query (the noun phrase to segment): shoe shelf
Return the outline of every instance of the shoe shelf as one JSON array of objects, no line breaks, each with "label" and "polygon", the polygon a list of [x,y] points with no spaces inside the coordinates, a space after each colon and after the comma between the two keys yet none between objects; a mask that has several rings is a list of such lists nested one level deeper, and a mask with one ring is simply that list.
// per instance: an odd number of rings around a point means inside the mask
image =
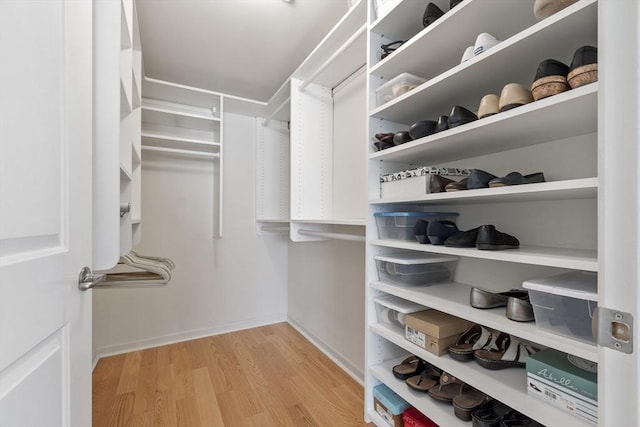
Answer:
[{"label": "shoe shelf", "polygon": [[[439,6],[446,14],[424,29],[422,21],[426,3],[410,1],[401,2],[395,9],[372,26],[371,32],[379,36],[384,40],[393,41],[402,40],[406,42],[390,55],[370,68],[370,74],[387,79],[392,78],[401,73],[406,72],[428,79],[446,71],[460,63],[463,52],[468,46],[473,45],[478,34],[488,32],[499,40],[505,40],[517,33],[533,25],[537,22],[533,14],[531,5],[526,2],[506,2],[499,0],[479,1],[464,1],[449,12],[449,1]],[[377,52],[382,41],[376,45],[371,45]],[[503,13],[508,13],[509,19],[502,19]],[[428,52],[429,60],[425,60],[424,52]]]},{"label": "shoe shelf", "polygon": [[555,200],[584,199],[592,199],[597,197],[598,179],[594,177],[523,185],[450,192],[427,194],[418,197],[373,199],[368,202],[372,204],[389,204],[452,205],[493,203],[528,202]]},{"label": "shoe shelf", "polygon": [[203,108],[146,98],[142,98],[142,122],[164,125],[180,128],[192,129],[213,132],[215,131],[219,132],[220,126],[220,118],[214,116],[211,110]]},{"label": "shoe shelf", "polygon": [[[486,370],[472,361],[467,363],[456,361],[447,356],[439,357],[416,346],[408,341],[401,335],[381,325],[370,325],[373,332],[456,377],[473,387],[478,389],[518,411],[545,425],[552,426],[575,427],[585,427],[587,424],[577,418],[554,407],[545,402],[528,396],[526,390],[526,373],[524,369],[516,368],[494,371]],[[437,402],[426,394],[412,390],[401,380],[394,377],[392,371],[393,366],[401,363],[405,356],[384,361],[369,368],[372,375],[385,384],[404,399],[441,426],[469,426],[470,424],[455,417],[452,405]]]},{"label": "shoe shelf", "polygon": [[[402,381],[394,377],[392,371],[393,366],[402,362],[404,357],[397,359],[392,359],[376,365],[371,366],[369,370],[372,375],[380,381],[384,383],[397,394],[414,407],[419,410],[429,418],[440,426],[453,427],[458,427],[469,426],[470,424],[455,417],[452,405],[432,399],[427,393],[419,392],[410,388]],[[377,424],[381,426],[387,424]]]},{"label": "shoe shelf", "polygon": [[391,148],[370,154],[370,159],[417,164],[434,164],[514,149],[596,132],[597,128],[597,98],[598,82],[547,98],[432,135]]},{"label": "shoe shelf", "polygon": [[[570,62],[575,49],[586,44],[597,44],[597,0],[583,0],[503,41],[488,51],[452,68],[429,80],[413,90],[371,111],[370,116],[374,118],[380,118],[409,125],[417,121],[429,118],[436,118],[440,115],[447,114],[454,105],[461,105],[476,111],[480,98],[489,93],[495,93],[499,95],[505,84],[513,82],[521,83],[526,87],[530,86],[540,61],[549,58],[554,58],[566,63]],[[403,66],[403,61],[397,61],[399,66]]]},{"label": "shoe shelf", "polygon": [[498,261],[563,268],[598,272],[597,251],[593,250],[565,248],[542,247],[521,245],[519,249],[514,249],[495,251],[480,250],[473,248],[456,248],[398,240],[388,240],[375,239],[369,240],[370,244],[377,246],[458,256],[465,257]]},{"label": "shoe shelf", "polygon": [[370,283],[371,288],[445,312],[481,325],[507,333],[538,344],[545,347],[551,347],[593,361],[597,361],[598,355],[596,346],[546,332],[537,328],[534,322],[517,322],[509,320],[506,316],[504,307],[493,309],[477,309],[469,306],[469,297],[472,286],[456,282],[423,287],[412,287],[393,284],[377,281]]},{"label": "shoe shelf", "polygon": [[220,143],[212,140],[212,134],[203,134],[188,130],[176,132],[176,128],[149,125],[145,123],[141,133],[143,145],[148,146],[167,148],[175,148],[192,151],[213,152],[219,152],[220,147]]}]

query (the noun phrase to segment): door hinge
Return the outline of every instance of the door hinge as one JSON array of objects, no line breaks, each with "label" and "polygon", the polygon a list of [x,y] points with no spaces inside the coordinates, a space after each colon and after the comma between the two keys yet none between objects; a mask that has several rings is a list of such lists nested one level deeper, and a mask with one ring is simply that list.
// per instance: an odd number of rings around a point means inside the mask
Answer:
[{"label": "door hinge", "polygon": [[629,313],[623,312],[618,310],[614,310],[604,307],[598,307],[596,313],[594,321],[597,319],[597,341],[598,345],[626,353],[631,354],[633,351],[633,316]]}]

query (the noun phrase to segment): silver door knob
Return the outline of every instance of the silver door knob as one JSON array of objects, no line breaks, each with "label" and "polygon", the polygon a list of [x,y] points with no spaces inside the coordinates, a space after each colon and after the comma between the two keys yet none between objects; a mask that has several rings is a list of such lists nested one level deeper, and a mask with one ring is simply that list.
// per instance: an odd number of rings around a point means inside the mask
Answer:
[{"label": "silver door knob", "polygon": [[88,267],[83,267],[79,275],[78,283],[78,287],[81,291],[85,291],[90,289],[97,285],[101,281],[105,280],[106,276],[105,274],[93,274],[92,270]]}]

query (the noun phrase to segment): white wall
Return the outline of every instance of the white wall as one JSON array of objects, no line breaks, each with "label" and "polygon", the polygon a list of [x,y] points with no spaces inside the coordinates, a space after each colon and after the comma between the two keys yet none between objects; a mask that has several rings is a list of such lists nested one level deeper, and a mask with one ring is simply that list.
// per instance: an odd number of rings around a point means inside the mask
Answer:
[{"label": "white wall", "polygon": [[365,247],[364,243],[332,240],[323,242],[313,242],[291,243],[289,255],[288,316],[290,322],[301,330],[355,378],[361,381],[364,377],[364,344],[365,326],[364,322],[365,280],[364,270],[365,256]]},{"label": "white wall", "polygon": [[171,257],[176,263],[172,281],[166,287],[141,289],[106,289],[94,291],[94,348],[99,355],[119,352],[285,320],[287,309],[287,261],[288,243],[285,236],[273,235],[259,237],[255,235],[255,155],[255,119],[238,115],[224,114],[224,180],[223,239],[213,240],[213,168],[211,160],[177,157],[165,154],[145,152],[143,157],[142,242],[134,249],[143,254]]}]

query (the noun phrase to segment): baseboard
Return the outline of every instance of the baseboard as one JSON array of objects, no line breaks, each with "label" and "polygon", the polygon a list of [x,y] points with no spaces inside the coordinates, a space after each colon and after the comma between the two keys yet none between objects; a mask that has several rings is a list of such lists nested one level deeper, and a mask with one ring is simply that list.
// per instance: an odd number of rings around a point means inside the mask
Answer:
[{"label": "baseboard", "polygon": [[357,382],[364,387],[364,373],[359,368],[349,361],[341,356],[339,352],[338,352],[324,341],[320,339],[295,320],[287,316],[287,322],[293,327],[330,359],[335,363],[351,377]]},{"label": "baseboard", "polygon": [[211,336],[257,327],[288,321],[285,314],[276,314],[273,315],[236,322],[229,323],[210,328],[206,328],[166,335],[153,338],[97,348],[94,355],[93,366],[94,369],[100,358],[166,345]]}]

